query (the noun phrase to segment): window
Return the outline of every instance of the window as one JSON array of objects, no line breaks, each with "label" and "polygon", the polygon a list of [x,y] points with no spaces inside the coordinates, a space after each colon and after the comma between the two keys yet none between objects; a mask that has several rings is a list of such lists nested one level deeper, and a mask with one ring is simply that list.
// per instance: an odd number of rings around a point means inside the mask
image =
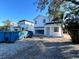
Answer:
[{"label": "window", "polygon": [[54,32],[59,32],[59,27],[54,27]]},{"label": "window", "polygon": [[24,28],[21,29],[24,30]]},{"label": "window", "polygon": [[45,23],[45,19],[44,18],[43,23]]},{"label": "window", "polygon": [[37,21],[35,21],[35,24],[37,24]]}]

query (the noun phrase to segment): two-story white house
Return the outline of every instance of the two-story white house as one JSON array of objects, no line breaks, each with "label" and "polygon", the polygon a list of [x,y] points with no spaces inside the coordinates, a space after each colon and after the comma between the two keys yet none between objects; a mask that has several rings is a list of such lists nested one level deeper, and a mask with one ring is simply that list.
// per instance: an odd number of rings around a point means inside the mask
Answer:
[{"label": "two-story white house", "polygon": [[22,20],[18,22],[19,27],[20,25],[20,30],[24,30],[33,31],[34,33],[34,23],[30,21],[26,20]]},{"label": "two-story white house", "polygon": [[47,18],[47,17],[39,15],[34,19],[34,23],[35,35],[44,35],[44,26],[46,22]]},{"label": "two-story white house", "polygon": [[37,16],[34,20],[35,26],[34,24],[35,31],[35,35],[42,35],[50,37],[63,37],[63,33],[61,25],[63,24],[60,22],[55,21],[51,20],[54,19],[46,16],[38,15],[40,16]]}]

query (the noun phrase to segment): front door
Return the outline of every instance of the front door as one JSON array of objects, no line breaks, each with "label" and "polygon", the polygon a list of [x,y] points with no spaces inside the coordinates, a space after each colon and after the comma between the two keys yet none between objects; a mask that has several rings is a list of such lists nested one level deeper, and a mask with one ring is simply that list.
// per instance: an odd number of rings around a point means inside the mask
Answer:
[{"label": "front door", "polygon": [[50,36],[50,27],[46,27],[46,36]]}]

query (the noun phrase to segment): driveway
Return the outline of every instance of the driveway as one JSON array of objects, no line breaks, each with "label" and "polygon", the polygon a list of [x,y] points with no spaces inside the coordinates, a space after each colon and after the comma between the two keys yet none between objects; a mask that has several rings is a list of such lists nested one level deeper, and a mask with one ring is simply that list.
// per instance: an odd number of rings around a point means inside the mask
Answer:
[{"label": "driveway", "polygon": [[35,37],[37,38],[33,37],[35,38],[29,38],[15,42],[15,43],[8,44],[2,43],[0,46],[0,59],[77,59],[78,58],[79,59],[79,44],[72,44],[70,40],[70,36],[68,39],[68,35],[67,37],[61,38],[47,38],[45,37],[41,38]]}]

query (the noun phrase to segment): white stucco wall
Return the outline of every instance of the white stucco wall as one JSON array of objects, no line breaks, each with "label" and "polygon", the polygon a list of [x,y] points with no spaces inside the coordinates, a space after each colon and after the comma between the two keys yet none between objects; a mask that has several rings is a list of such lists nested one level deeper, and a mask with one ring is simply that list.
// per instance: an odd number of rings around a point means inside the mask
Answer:
[{"label": "white stucco wall", "polygon": [[[48,17],[44,16],[37,16],[34,20],[34,22],[35,26],[33,27],[44,27],[45,23],[48,22],[49,21]],[[44,24],[43,21],[45,18],[45,22]],[[37,23],[38,24],[35,24],[35,20]]]},{"label": "white stucco wall", "polygon": [[[36,35],[35,30],[44,30],[44,28],[45,24],[46,23],[49,22],[49,18],[45,16],[41,15],[38,15],[34,20],[34,35],[35,33]],[[35,25],[35,20],[37,23]],[[43,22],[44,19],[45,21],[45,23]]]},{"label": "white stucco wall", "polygon": [[[46,36],[57,37],[63,37],[63,32],[61,26],[61,24],[47,24],[49,25],[45,25],[44,32],[45,37]],[[59,32],[54,32],[54,27],[59,27]],[[47,29],[45,28],[49,27],[50,29],[48,31],[50,33],[46,33],[47,31]]]},{"label": "white stucco wall", "polygon": [[[61,26],[61,24],[60,23],[56,24],[51,24],[45,25],[46,23],[50,23],[52,19],[50,18],[49,20],[49,17],[41,16],[39,16],[35,18],[34,21],[35,26],[34,24],[35,31],[36,30],[42,30],[42,26],[44,30],[44,34],[45,36],[58,37],[63,37],[63,32]],[[54,32],[54,27],[59,27],[59,32]],[[44,24],[43,22],[44,18],[46,20]],[[49,27],[49,29],[48,30],[45,28]],[[37,23],[35,24],[35,20]],[[49,31],[48,32],[48,33],[45,32]],[[41,29],[38,29],[39,28]]]}]

